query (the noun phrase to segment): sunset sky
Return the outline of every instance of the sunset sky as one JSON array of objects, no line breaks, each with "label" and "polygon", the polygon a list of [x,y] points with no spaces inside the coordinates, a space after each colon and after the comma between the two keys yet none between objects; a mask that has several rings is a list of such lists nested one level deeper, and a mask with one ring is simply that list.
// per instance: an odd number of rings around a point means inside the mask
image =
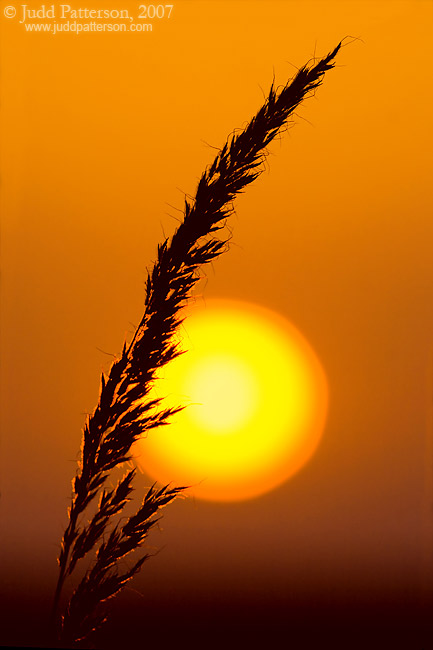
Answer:
[{"label": "sunset sky", "polygon": [[[218,633],[233,641],[285,629],[288,641],[330,637],[337,647],[356,647],[347,640],[364,632],[367,639],[409,639],[421,649],[433,600],[433,227],[432,128],[433,3],[429,0],[393,1],[264,0],[202,1],[175,0],[170,18],[153,19],[151,32],[30,33],[20,21],[22,5],[1,3],[1,431],[0,524],[1,644],[40,645],[57,577],[56,563],[85,417],[97,404],[100,376],[129,339],[142,315],[146,274],[155,259],[157,244],[177,226],[185,195],[193,196],[200,174],[234,129],[242,129],[258,109],[273,79],[280,86],[313,56],[323,56],[349,35],[322,87],[298,109],[290,129],[271,145],[264,172],[236,202],[230,251],[209,267],[196,293],[198,303],[212,298],[245,301],[279,313],[298,329],[318,355],[329,385],[329,412],[320,445],[307,464],[287,482],[269,493],[245,502],[214,503],[188,498],[170,504],[148,544],[156,554],[111,607],[103,642],[108,649],[136,643],[147,634],[157,641],[184,638],[205,649]],[[137,17],[139,3],[93,0],[89,8],[126,8]],[[140,472],[136,485],[137,500],[153,479]],[[17,9],[15,18],[5,14],[7,4]],[[26,23],[51,23],[40,18]]]}]

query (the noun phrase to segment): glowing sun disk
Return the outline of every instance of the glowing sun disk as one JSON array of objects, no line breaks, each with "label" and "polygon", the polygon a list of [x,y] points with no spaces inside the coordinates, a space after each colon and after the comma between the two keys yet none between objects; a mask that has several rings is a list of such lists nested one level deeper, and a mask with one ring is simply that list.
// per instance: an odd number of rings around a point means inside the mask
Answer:
[{"label": "glowing sun disk", "polygon": [[210,431],[226,433],[241,425],[252,416],[255,408],[255,402],[258,397],[258,387],[253,375],[246,364],[235,357],[228,355],[206,355],[192,367],[190,375],[185,378],[186,392],[197,400],[199,408],[195,408],[191,413],[199,425]]},{"label": "glowing sun disk", "polygon": [[138,462],[151,477],[163,483],[191,485],[194,496],[208,500],[231,501],[256,497],[276,487],[293,475],[310,459],[319,444],[325,421],[327,405],[327,384],[321,365],[308,343],[287,320],[271,311],[248,303],[209,300],[206,308],[196,309],[186,318],[180,346],[187,351],[163,368],[154,389],[155,396],[164,398],[164,407],[187,406],[168,425],[160,428],[138,443]]}]

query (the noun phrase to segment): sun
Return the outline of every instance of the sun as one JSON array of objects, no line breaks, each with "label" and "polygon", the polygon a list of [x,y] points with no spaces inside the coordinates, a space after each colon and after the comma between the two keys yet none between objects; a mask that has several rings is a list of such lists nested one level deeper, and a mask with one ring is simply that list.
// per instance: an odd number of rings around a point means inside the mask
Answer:
[{"label": "sun", "polygon": [[185,387],[189,395],[194,396],[195,403],[202,408],[194,408],[190,414],[196,423],[210,433],[229,434],[238,429],[251,417],[259,400],[258,384],[248,364],[233,354],[212,352],[211,354],[204,354],[189,371],[185,373]]},{"label": "sun", "polygon": [[155,396],[163,398],[163,407],[185,405],[184,410],[172,417],[171,423],[156,430],[137,443],[137,462],[157,482],[192,486],[189,492],[198,498],[214,501],[235,501],[253,498],[273,489],[295,474],[311,457],[319,444],[325,423],[328,397],[327,382],[320,362],[309,344],[289,321],[272,311],[249,303],[223,300],[210,300],[205,306],[192,308],[186,318],[180,332],[180,344],[185,353],[167,365],[160,373],[153,390]]}]

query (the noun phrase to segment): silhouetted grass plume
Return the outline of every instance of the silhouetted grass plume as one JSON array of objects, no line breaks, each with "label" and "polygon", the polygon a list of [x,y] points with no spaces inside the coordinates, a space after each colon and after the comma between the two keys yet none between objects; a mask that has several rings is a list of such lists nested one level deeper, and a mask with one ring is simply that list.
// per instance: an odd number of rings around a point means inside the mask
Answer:
[{"label": "silhouetted grass plume", "polygon": [[[199,277],[199,269],[226,250],[228,239],[222,233],[226,220],[233,213],[233,200],[262,172],[265,149],[285,125],[302,100],[314,92],[322,82],[324,74],[333,67],[341,42],[333,51],[317,62],[303,66],[279,93],[273,84],[263,105],[242,132],[230,136],[211,164],[201,175],[194,200],[185,200],[184,218],[172,237],[159,245],[157,259],[147,279],[144,314],[129,345],[124,345],[121,355],[111,366],[108,375],[102,374],[99,400],[96,408],[84,425],[80,461],[72,486],[72,501],[68,512],[69,522],[63,537],[58,561],[59,573],[52,614],[57,636],[62,641],[71,644],[86,637],[105,620],[99,605],[116,594],[139,570],[148,556],[144,554],[126,570],[120,560],[142,546],[150,530],[156,524],[158,511],[186,488],[165,486],[158,489],[154,486],[147,491],[137,512],[128,518],[120,520],[120,516],[131,497],[135,469],[128,471],[113,489],[106,488],[106,483],[114,468],[131,459],[131,446],[140,436],[161,425],[166,425],[171,415],[179,409],[163,409],[158,399],[150,399],[149,395],[157,370],[181,353],[172,337],[183,320],[181,311]],[[78,562],[94,551],[94,555],[89,567],[69,600],[64,612],[59,616],[60,596],[66,579],[74,570]],[[85,513],[99,496],[96,512],[86,522]]]}]

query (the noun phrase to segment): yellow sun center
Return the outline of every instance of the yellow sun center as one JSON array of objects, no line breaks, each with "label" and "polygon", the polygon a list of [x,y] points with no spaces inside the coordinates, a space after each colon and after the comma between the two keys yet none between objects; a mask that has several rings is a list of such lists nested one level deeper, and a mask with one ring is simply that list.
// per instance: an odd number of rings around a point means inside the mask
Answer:
[{"label": "yellow sun center", "polygon": [[258,385],[246,363],[235,357],[224,354],[219,355],[206,355],[195,364],[185,378],[186,392],[197,400],[197,407],[191,411],[191,415],[203,429],[210,432],[227,433],[246,423],[247,419],[252,417],[258,397]]},{"label": "yellow sun center", "polygon": [[325,420],[327,404],[327,384],[321,365],[308,343],[288,321],[271,311],[246,303],[213,300],[208,302],[206,308],[196,309],[186,318],[181,334],[181,346],[186,352],[162,369],[154,389],[154,396],[164,398],[163,407],[186,406],[168,425],[155,430],[138,443],[138,462],[151,477],[163,483],[191,485],[191,492],[198,498],[227,501],[252,498],[277,487],[300,469],[313,454],[319,443]]}]

